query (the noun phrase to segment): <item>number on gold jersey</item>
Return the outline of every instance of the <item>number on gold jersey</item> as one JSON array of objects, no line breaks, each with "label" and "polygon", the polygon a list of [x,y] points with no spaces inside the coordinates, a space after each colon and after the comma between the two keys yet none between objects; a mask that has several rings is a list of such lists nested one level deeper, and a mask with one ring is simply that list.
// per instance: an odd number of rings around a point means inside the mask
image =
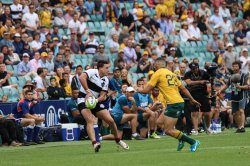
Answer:
[{"label": "number on gold jersey", "polygon": [[167,74],[166,77],[168,86],[175,86],[176,84],[174,75],[171,75]]}]

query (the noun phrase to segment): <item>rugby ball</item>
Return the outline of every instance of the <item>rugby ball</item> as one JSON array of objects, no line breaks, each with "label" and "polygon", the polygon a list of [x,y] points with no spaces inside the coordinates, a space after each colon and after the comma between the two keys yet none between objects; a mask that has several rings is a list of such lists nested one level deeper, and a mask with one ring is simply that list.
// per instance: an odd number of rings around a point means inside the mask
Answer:
[{"label": "rugby ball", "polygon": [[92,96],[88,98],[85,102],[85,104],[86,108],[90,109],[94,109],[95,108],[98,101],[94,96]]},{"label": "rugby ball", "polygon": [[241,75],[237,73],[238,74],[233,74],[231,77],[231,82],[234,83],[239,83],[241,79]]}]

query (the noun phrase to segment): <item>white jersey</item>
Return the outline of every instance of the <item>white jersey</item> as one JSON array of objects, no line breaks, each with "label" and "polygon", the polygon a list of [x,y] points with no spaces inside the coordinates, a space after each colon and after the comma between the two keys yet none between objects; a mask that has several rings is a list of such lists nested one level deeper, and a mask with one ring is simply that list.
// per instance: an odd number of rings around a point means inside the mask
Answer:
[{"label": "white jersey", "polygon": [[[87,70],[83,73],[86,73],[88,77],[87,81],[88,87],[95,98],[98,98],[100,94],[101,91],[108,91],[108,89],[109,81],[107,77],[105,76],[101,78],[100,77],[98,70],[99,69],[91,69]],[[85,94],[86,94],[86,91],[82,88],[81,87],[80,91]]]}]

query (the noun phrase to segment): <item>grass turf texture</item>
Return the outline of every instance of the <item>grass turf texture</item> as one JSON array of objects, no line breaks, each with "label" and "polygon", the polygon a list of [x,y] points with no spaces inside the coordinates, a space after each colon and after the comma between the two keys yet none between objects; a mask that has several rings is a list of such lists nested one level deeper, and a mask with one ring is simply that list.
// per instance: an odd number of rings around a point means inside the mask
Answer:
[{"label": "grass turf texture", "polygon": [[130,151],[119,150],[114,142],[115,141],[102,141],[102,147],[99,153],[95,154],[89,141],[65,142],[46,143],[45,145],[38,145],[26,147],[0,147],[0,166],[17,166],[21,165],[26,166],[76,166],[80,165],[89,166],[154,166],[173,165],[177,166],[180,165],[205,166],[209,165],[222,166],[250,165],[250,133],[248,128],[246,133],[240,134],[234,133],[234,130],[228,130],[220,134],[212,135],[201,134],[197,136],[193,136],[193,138],[200,140],[201,144],[198,150],[194,153],[189,152],[189,146],[187,143],[181,152],[177,152],[177,141],[174,139],[167,136],[158,140],[150,139],[143,141],[131,140],[133,141],[126,141],[130,147]]}]

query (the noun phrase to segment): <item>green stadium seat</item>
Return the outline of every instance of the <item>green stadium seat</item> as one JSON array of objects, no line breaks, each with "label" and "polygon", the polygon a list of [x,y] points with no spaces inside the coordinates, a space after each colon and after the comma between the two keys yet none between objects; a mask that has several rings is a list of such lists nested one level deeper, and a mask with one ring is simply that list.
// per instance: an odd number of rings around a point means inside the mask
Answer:
[{"label": "green stadium seat", "polygon": [[1,3],[6,5],[10,5],[13,4],[13,0],[1,0]]},{"label": "green stadium seat", "polygon": [[10,84],[17,84],[18,81],[16,77],[10,77],[8,80]]},{"label": "green stadium seat", "polygon": [[13,69],[13,72],[14,76],[17,76],[17,65],[12,65]]},{"label": "green stadium seat", "polygon": [[137,69],[137,68],[136,64],[135,66],[134,66],[128,70],[130,71],[128,72],[135,73]]},{"label": "green stadium seat", "polygon": [[97,21],[96,15],[90,15],[91,22],[92,21]]},{"label": "green stadium seat", "polygon": [[4,95],[8,95],[9,97],[10,93],[10,89],[12,88],[7,87],[3,87],[2,90]]},{"label": "green stadium seat", "polygon": [[13,69],[12,65],[6,65],[6,69],[9,71],[13,71]]},{"label": "green stadium seat", "polygon": [[31,81],[32,80],[30,76],[23,76],[26,81]]},{"label": "green stadium seat", "polygon": [[103,21],[103,18],[101,14],[100,14],[96,15],[97,22],[98,21]]},{"label": "green stadium seat", "polygon": [[10,90],[9,101],[14,102],[18,101],[20,99],[18,90],[15,88],[11,88]]}]

